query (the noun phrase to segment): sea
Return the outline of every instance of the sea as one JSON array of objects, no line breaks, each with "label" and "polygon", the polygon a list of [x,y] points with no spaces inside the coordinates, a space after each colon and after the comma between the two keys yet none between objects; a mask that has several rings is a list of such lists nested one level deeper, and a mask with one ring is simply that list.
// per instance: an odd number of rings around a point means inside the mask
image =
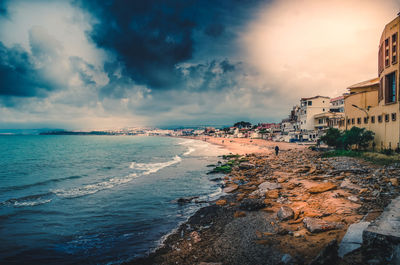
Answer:
[{"label": "sea", "polygon": [[164,239],[206,203],[195,203],[179,204],[177,200],[183,197],[198,196],[198,201],[207,201],[217,199],[222,193],[220,183],[210,180],[217,176],[205,174],[211,169],[207,165],[216,163],[224,150],[203,141],[168,137],[115,136],[5,135],[0,138],[0,264],[118,264],[144,256],[158,248]]}]

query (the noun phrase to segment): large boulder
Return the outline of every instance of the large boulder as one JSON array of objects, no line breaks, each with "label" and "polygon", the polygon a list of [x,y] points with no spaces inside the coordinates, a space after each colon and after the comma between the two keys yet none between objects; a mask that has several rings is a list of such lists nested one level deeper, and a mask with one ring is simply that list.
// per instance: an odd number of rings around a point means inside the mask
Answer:
[{"label": "large boulder", "polygon": [[279,210],[277,214],[278,219],[281,221],[283,221],[291,219],[294,217],[294,212],[290,207],[286,206],[282,206]]}]

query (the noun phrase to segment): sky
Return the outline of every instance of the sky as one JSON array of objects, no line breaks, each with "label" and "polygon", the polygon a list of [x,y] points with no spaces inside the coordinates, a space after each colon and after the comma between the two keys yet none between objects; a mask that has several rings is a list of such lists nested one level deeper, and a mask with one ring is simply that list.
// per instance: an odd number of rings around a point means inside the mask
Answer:
[{"label": "sky", "polygon": [[333,97],[341,95],[351,85],[377,76],[377,63],[378,43],[384,26],[395,18],[400,9],[400,0],[246,0],[131,0],[0,0],[0,129],[53,128],[78,129],[102,129],[149,126],[169,126],[228,125],[241,120],[253,122],[277,122],[287,117],[293,105],[298,104],[300,98],[320,95]]}]

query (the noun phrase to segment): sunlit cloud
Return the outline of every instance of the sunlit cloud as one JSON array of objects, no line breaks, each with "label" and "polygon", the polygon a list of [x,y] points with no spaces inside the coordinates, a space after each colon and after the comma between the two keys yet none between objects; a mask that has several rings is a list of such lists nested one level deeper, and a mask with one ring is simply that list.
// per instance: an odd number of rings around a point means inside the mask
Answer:
[{"label": "sunlit cloud", "polygon": [[300,97],[319,95],[335,96],[345,92],[345,88],[357,82],[377,76],[377,49],[380,36],[385,24],[395,17],[399,8],[399,1],[380,1],[376,0],[366,1],[356,0],[352,1],[340,0],[325,1],[303,0],[283,0],[281,1],[274,1],[260,10],[241,37],[242,46],[249,63],[262,73],[272,86],[287,95],[283,102],[290,101],[294,103]]}]

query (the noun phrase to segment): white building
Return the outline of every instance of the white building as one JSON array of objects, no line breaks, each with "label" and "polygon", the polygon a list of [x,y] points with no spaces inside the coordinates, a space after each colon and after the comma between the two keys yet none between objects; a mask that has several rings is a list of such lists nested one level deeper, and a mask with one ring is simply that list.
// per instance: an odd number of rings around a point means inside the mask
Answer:
[{"label": "white building", "polygon": [[314,97],[306,98],[302,98],[300,102],[300,116],[299,114],[300,129],[302,132],[313,131],[315,128],[315,122],[314,116],[321,113],[328,112],[330,108],[330,98],[322,96],[316,96]]}]

